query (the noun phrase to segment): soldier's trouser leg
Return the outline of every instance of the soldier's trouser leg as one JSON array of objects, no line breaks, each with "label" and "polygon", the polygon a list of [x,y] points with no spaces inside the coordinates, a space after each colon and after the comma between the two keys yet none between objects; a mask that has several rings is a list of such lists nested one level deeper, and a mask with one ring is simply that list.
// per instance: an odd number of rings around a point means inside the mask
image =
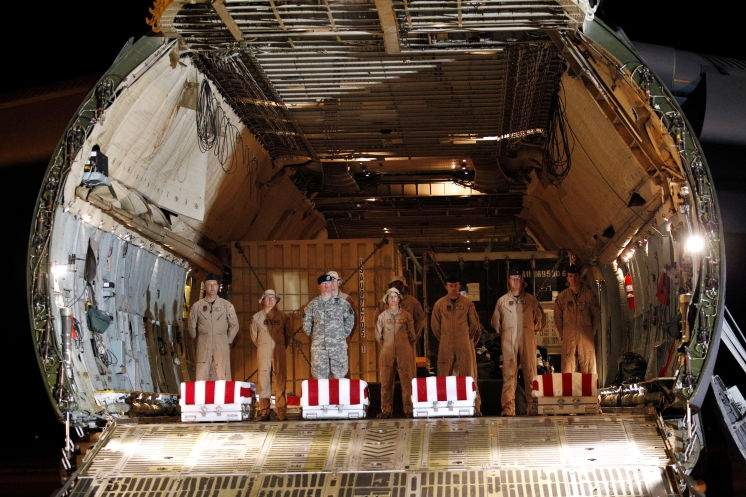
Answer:
[{"label": "soldier's trouser leg", "polygon": [[594,338],[592,331],[585,331],[578,334],[578,343],[577,347],[578,359],[579,372],[586,373],[596,374],[596,362]]},{"label": "soldier's trouser leg", "polygon": [[212,351],[210,348],[210,340],[209,336],[202,335],[198,335],[197,339],[196,364],[195,379],[199,381],[209,379],[210,369],[212,361]]},{"label": "soldier's trouser leg", "polygon": [[563,373],[568,373],[575,372],[577,367],[576,360],[577,341],[576,340],[575,332],[568,333],[566,330],[562,339],[562,349],[561,368]]},{"label": "soldier's trouser leg", "polygon": [[257,404],[256,419],[259,421],[264,421],[269,420],[270,414],[270,398],[260,398]]},{"label": "soldier's trouser leg", "polygon": [[227,340],[223,341],[222,340],[214,344],[214,350],[213,359],[215,367],[216,380],[230,380],[232,375],[230,365],[230,348]]},{"label": "soldier's trouser leg", "polygon": [[437,365],[437,376],[447,376],[451,375],[454,364],[454,352],[452,343],[441,341],[438,348]]},{"label": "soldier's trouser leg", "polygon": [[329,354],[327,350],[320,347],[315,348],[311,347],[311,374],[314,378],[321,379],[326,379],[330,377],[330,365]]},{"label": "soldier's trouser leg", "polygon": [[473,379],[476,388],[475,391],[475,415],[481,415],[481,395],[479,390],[478,381],[478,371],[476,353],[476,349],[472,347],[472,371],[471,375]]},{"label": "soldier's trouser leg", "polygon": [[536,337],[531,332],[528,336],[524,335],[519,352],[521,368],[523,372],[524,388],[524,392],[527,408],[527,414],[533,414],[532,405],[531,387],[532,381],[537,372]]},{"label": "soldier's trouser leg", "polygon": [[515,416],[515,394],[517,378],[517,348],[506,332],[504,338],[501,342],[502,351],[502,381],[501,408],[501,414],[504,416]]},{"label": "soldier's trouser leg", "polygon": [[394,356],[391,344],[386,344],[381,350],[379,357],[379,370],[381,389],[381,415],[391,415],[393,408],[394,371]]},{"label": "soldier's trouser leg", "polygon": [[272,384],[272,375],[271,362],[265,358],[259,360],[257,372],[257,398],[261,399],[264,398],[270,398],[272,390],[271,388]]},{"label": "soldier's trouser leg", "polygon": [[341,347],[329,350],[330,371],[331,377],[338,378],[346,378],[348,371],[348,358],[346,341]]},{"label": "soldier's trouser leg", "polygon": [[[406,348],[402,347],[403,350],[397,351],[396,358],[396,363],[401,389],[403,409],[405,416],[410,417],[413,411],[412,398],[412,380],[415,376],[416,372],[416,368],[411,348]],[[392,391],[393,389],[393,380],[392,382]]]},{"label": "soldier's trouser leg", "polygon": [[204,361],[202,362],[197,362],[196,366],[195,377],[196,380],[205,380],[209,379],[209,373],[211,361]]},{"label": "soldier's trouser leg", "polygon": [[286,419],[286,368],[285,349],[275,351],[272,367],[271,375],[272,383],[272,391],[275,396],[275,409],[278,421],[282,421]]},{"label": "soldier's trouser leg", "polygon": [[455,352],[455,359],[451,374],[461,376],[470,376],[474,373],[475,351],[471,341],[467,336],[458,339],[454,352]]}]

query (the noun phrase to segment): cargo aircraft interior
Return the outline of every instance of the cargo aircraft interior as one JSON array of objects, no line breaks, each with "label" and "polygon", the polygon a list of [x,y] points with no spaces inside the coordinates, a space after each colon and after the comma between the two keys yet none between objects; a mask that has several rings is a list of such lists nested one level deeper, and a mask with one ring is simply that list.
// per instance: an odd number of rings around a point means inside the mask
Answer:
[{"label": "cargo aircraft interior", "polygon": [[[28,297],[34,342],[51,401],[70,435],[62,455],[71,475],[59,495],[170,495],[470,497],[584,495],[676,496],[695,491],[691,473],[705,449],[699,410],[710,384],[724,318],[725,260],[717,199],[703,151],[677,102],[627,43],[599,21],[586,1],[308,0],[154,1],[153,32],[125,47],[70,121],[48,168],[38,200],[29,246]],[[356,318],[348,343],[349,378],[367,381],[372,397],[367,419],[336,422],[290,419],[266,423],[178,423],[179,383],[195,380],[196,343],[186,324],[208,278],[219,280],[221,296],[234,305],[240,328],[230,349],[231,379],[257,382],[257,351],[249,336],[250,322],[266,289],[276,290],[293,332],[286,349],[288,398],[301,396],[302,382],[311,377],[310,340],[302,331],[304,307],[317,295],[317,276],[335,270]],[[396,407],[393,419],[376,420],[379,372],[376,320],[388,284],[400,274],[429,317],[416,346],[417,376],[437,375],[438,340],[430,328],[429,314],[455,273],[483,328],[475,348],[482,417],[410,419]],[[600,407],[594,415],[531,416],[528,395],[517,395],[517,417],[500,416],[501,350],[489,317],[516,268],[548,319],[536,337],[544,372],[560,372],[561,341],[551,315],[570,266],[577,267],[600,308],[594,344]]]}]

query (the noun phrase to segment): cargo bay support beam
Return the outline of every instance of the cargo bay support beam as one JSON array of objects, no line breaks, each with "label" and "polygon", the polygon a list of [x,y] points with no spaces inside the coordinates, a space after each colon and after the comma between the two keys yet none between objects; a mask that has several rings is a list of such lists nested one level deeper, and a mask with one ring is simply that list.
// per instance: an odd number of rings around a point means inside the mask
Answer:
[{"label": "cargo bay support beam", "polygon": [[375,0],[375,4],[377,11],[383,34],[384,43],[384,47],[387,54],[397,54],[401,52],[398,30],[396,20],[396,15],[393,6],[392,0]]}]

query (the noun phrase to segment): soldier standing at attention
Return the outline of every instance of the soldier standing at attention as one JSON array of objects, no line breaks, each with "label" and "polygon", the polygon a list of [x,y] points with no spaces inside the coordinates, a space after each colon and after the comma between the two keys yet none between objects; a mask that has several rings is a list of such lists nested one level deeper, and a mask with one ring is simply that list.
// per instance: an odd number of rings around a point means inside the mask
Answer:
[{"label": "soldier standing at attention", "polygon": [[258,378],[257,398],[258,396],[257,419],[261,421],[268,420],[270,416],[270,397],[273,392],[275,396],[275,406],[277,421],[284,421],[286,417],[286,353],[285,349],[291,335],[289,328],[289,318],[275,306],[281,300],[274,290],[268,289],[263,294],[259,301],[263,308],[253,315],[250,327],[251,340],[257,346]]},{"label": "soldier standing at attention", "polygon": [[347,300],[339,296],[334,295],[332,285],[332,276],[324,274],[317,279],[320,295],[311,300],[305,310],[303,326],[305,333],[311,337],[311,373],[314,378],[344,378],[348,373],[347,338],[352,332],[354,325],[354,314],[352,308]]},{"label": "soldier standing at attention", "polygon": [[472,359],[474,355],[474,343],[473,336],[478,334],[482,329],[473,303],[466,297],[460,294],[460,282],[458,277],[448,276],[446,285],[447,295],[441,298],[434,304],[431,319],[431,329],[434,335],[439,341],[439,346],[437,364],[437,373],[441,376],[455,375],[470,376],[472,372]]},{"label": "soldier standing at attention", "polygon": [[226,380],[231,379],[230,355],[230,346],[239,330],[239,325],[234,307],[229,301],[218,297],[219,284],[215,275],[209,274],[204,284],[205,297],[194,303],[190,309],[188,325],[189,332],[192,337],[197,339],[196,380],[207,380],[211,379]]},{"label": "soldier standing at attention", "polygon": [[388,284],[389,288],[394,288],[398,290],[401,295],[400,307],[410,313],[414,319],[415,333],[415,344],[424,331],[427,320],[427,316],[418,300],[409,293],[409,289],[407,285],[404,276],[398,275]]},{"label": "soldier standing at attention", "polygon": [[390,418],[393,411],[393,401],[395,369],[398,373],[400,382],[405,416],[411,417],[413,409],[411,398],[412,389],[411,385],[412,379],[415,375],[414,344],[417,338],[412,315],[406,310],[400,307],[401,295],[396,288],[390,288],[383,297],[382,301],[387,307],[377,318],[375,337],[381,348],[379,355],[379,370],[381,385],[381,409],[380,418]]},{"label": "soldier standing at attention", "polygon": [[492,317],[491,323],[501,340],[503,385],[501,398],[502,416],[515,416],[515,398],[518,364],[523,371],[524,393],[528,406],[530,402],[531,382],[537,372],[537,344],[536,335],[545,324],[545,317],[537,299],[525,290],[525,283],[517,267],[511,269],[508,280],[508,291],[497,300]]},{"label": "soldier standing at attention", "polygon": [[599,305],[596,297],[592,291],[582,283],[579,266],[571,265],[567,271],[567,281],[569,286],[559,294],[555,301],[554,308],[554,320],[562,342],[562,372],[576,372],[578,365],[581,373],[596,373],[595,340],[595,335],[599,322]]}]

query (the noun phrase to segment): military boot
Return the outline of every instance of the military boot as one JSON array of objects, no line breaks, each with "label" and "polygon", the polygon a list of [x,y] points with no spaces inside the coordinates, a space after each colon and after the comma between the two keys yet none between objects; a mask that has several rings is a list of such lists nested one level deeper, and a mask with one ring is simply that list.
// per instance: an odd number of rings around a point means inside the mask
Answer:
[{"label": "military boot", "polygon": [[269,420],[270,416],[270,399],[266,398],[262,398],[264,399],[259,399],[256,414],[256,421],[265,421]]},{"label": "military boot", "polygon": [[287,411],[285,406],[279,406],[275,408],[276,414],[276,420],[279,421],[285,421],[287,418]]}]

